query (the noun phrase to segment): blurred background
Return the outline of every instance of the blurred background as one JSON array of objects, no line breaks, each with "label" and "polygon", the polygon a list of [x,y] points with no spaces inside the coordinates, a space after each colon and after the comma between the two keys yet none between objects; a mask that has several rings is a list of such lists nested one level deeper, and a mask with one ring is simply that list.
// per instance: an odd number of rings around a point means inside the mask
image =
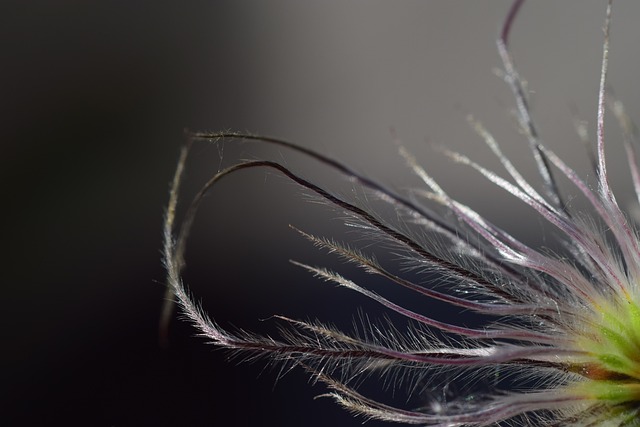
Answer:
[{"label": "blurred background", "polygon": [[[494,169],[499,166],[464,120],[469,112],[485,123],[527,177],[537,184],[535,169],[510,112],[513,102],[507,86],[491,71],[500,65],[494,42],[511,1],[375,1],[219,0],[185,2],[5,1],[0,7],[0,40],[2,47],[0,176],[3,187],[2,330],[0,417],[3,425],[189,426],[294,426],[359,425],[362,419],[355,419],[326,398],[313,400],[326,389],[309,384],[305,374],[294,370],[278,380],[279,367],[265,369],[266,363],[240,364],[195,336],[197,331],[178,318],[171,324],[169,348],[159,347],[157,328],[163,297],[164,274],[160,259],[162,218],[170,182],[185,130],[236,130],[280,137],[327,154],[400,191],[419,185],[398,156],[391,129],[450,193],[534,245],[552,236],[537,217],[460,166],[453,166],[430,147],[434,143],[458,150]],[[232,176],[211,194],[200,213],[187,254],[187,281],[208,312],[224,326],[236,325],[260,329],[271,314],[323,319],[348,326],[360,307],[375,311],[379,308],[344,290],[321,284],[287,261],[292,258],[315,265],[334,265],[336,260],[315,249],[287,225],[330,237],[341,223],[340,214],[308,201],[295,186],[272,172],[252,171]],[[594,132],[605,1],[527,2],[514,26],[511,44],[517,66],[527,81],[534,113],[545,143],[582,172],[588,163],[572,125],[574,109]],[[187,198],[218,168],[245,158],[272,158],[337,191],[349,191],[334,172],[281,148],[227,142],[219,145],[196,144],[184,189]],[[614,7],[610,81],[632,116],[640,112],[637,16],[640,3],[620,0]],[[609,120],[611,170],[621,203],[631,202],[631,189],[613,120]]]}]

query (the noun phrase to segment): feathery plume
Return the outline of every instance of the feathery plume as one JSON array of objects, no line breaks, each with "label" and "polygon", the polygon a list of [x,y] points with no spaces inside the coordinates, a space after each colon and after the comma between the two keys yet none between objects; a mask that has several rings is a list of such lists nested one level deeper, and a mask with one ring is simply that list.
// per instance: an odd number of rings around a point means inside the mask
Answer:
[{"label": "feathery plume", "polygon": [[[285,147],[311,158],[351,180],[421,226],[421,236],[302,177],[280,163],[265,160],[245,161],[217,172],[198,192],[179,226],[175,225],[178,191],[190,143],[182,151],[171,190],[164,229],[164,255],[169,293],[202,335],[218,346],[252,355],[264,355],[287,364],[300,366],[331,389],[329,395],[349,410],[366,417],[412,425],[443,426],[531,425],[536,426],[640,426],[640,243],[634,226],[620,209],[609,184],[605,154],[604,114],[607,103],[620,123],[635,189],[640,201],[640,173],[635,158],[637,131],[621,104],[606,87],[612,1],[607,4],[597,118],[597,127],[594,162],[598,188],[592,189],[580,176],[540,141],[524,89],[508,48],[510,30],[523,0],[514,1],[496,45],[504,67],[503,76],[515,95],[517,116],[536,163],[544,189],[539,193],[507,158],[487,129],[472,116],[468,121],[504,167],[509,180],[458,153],[442,150],[454,162],[467,166],[532,209],[556,229],[569,255],[562,257],[524,243],[480,215],[474,209],[452,198],[402,146],[400,155],[426,186],[407,197],[327,156],[281,139],[236,133],[191,133],[190,140],[252,140]],[[349,334],[324,324],[276,316],[284,324],[280,338],[224,330],[198,307],[182,281],[185,246],[196,212],[205,194],[222,179],[243,169],[273,169],[338,210],[408,260],[412,267],[436,272],[442,279],[438,287],[431,283],[415,283],[385,268],[375,257],[351,245],[299,231],[302,237],[355,265],[412,292],[488,320],[476,328],[443,321],[424,313],[413,311],[328,269],[293,262],[317,277],[363,295],[416,326],[402,331],[389,324],[378,328],[365,323],[362,330]],[[375,372],[383,377],[393,375],[416,376],[446,397],[434,398],[419,408],[400,408],[370,399],[357,391],[357,379]],[[591,205],[592,218],[565,205],[554,175],[564,176]],[[480,379],[500,373],[497,387],[472,389]],[[444,392],[454,383],[466,383],[465,391],[451,396]],[[171,315],[168,302],[163,322]]]}]

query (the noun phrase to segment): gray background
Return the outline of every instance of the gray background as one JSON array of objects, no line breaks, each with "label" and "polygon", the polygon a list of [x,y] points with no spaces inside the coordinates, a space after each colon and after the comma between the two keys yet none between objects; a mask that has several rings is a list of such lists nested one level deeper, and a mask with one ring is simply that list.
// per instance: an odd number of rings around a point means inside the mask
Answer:
[{"label": "gray background", "polygon": [[[264,363],[237,365],[203,343],[185,323],[174,322],[170,350],[159,349],[155,330],[163,293],[160,258],[162,213],[184,128],[197,130],[231,129],[278,136],[331,155],[398,190],[420,185],[398,157],[389,132],[391,127],[447,190],[531,244],[544,243],[555,234],[536,216],[465,169],[450,164],[429,147],[433,142],[458,150],[493,168],[498,165],[464,121],[469,111],[483,121],[522,170],[537,185],[534,168],[509,112],[514,103],[506,86],[491,71],[500,64],[493,44],[510,1],[278,1],[124,2],[4,2],[0,9],[2,145],[0,160],[3,188],[4,239],[3,324],[2,417],[12,425],[277,425],[326,426],[329,421],[351,426],[360,424],[326,399],[312,400],[323,388],[308,385],[302,372],[287,375],[273,388],[278,369],[263,371]],[[287,224],[330,236],[340,222],[335,213],[307,201],[294,186],[273,174],[256,171],[238,175],[219,187],[203,208],[190,249],[188,279],[208,310],[220,323],[256,327],[272,313],[349,322],[358,307],[377,308],[345,291],[322,286],[286,261],[292,257],[318,265],[336,261],[310,247]],[[527,2],[515,24],[511,43],[517,65],[529,84],[534,113],[545,142],[577,169],[586,170],[587,161],[571,124],[573,104],[593,134],[605,6],[603,1]],[[640,4],[631,0],[615,2],[610,81],[633,117],[640,111],[637,20]],[[243,158],[273,158],[336,190],[349,191],[333,173],[282,149],[226,143],[222,150],[207,144],[198,145],[188,173],[187,193],[221,165]],[[633,199],[615,124],[609,119],[610,167],[620,202],[626,205]]]}]

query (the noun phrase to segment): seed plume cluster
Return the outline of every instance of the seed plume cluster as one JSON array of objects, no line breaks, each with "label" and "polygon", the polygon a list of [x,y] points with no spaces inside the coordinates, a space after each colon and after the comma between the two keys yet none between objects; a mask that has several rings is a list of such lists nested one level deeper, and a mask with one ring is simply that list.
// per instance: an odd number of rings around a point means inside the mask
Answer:
[{"label": "seed plume cluster", "polygon": [[[169,297],[163,322],[169,318],[174,300],[203,336],[216,345],[251,357],[261,356],[308,371],[314,380],[327,384],[330,396],[347,409],[365,417],[410,425],[441,426],[527,425],[534,426],[640,426],[640,241],[633,220],[621,210],[610,187],[605,156],[604,116],[609,110],[619,122],[636,195],[640,201],[640,171],[636,161],[637,131],[622,104],[606,86],[612,1],[606,8],[602,64],[596,122],[596,139],[590,151],[596,182],[592,186],[541,142],[531,114],[524,85],[517,72],[508,47],[509,34],[523,0],[515,0],[508,13],[496,46],[503,65],[502,76],[513,92],[518,123],[539,171],[535,184],[520,173],[482,123],[469,116],[469,124],[501,163],[505,173],[492,172],[460,153],[441,150],[452,162],[471,168],[517,202],[525,204],[554,229],[566,251],[561,255],[524,243],[468,206],[450,196],[404,147],[399,146],[400,155],[425,186],[409,194],[401,194],[323,154],[280,139],[231,132],[191,134],[181,154],[171,188],[164,229],[164,253]],[[415,311],[329,269],[293,262],[319,278],[358,293],[411,324],[409,328],[387,323],[376,325],[367,322],[349,333],[317,321],[303,321],[276,315],[282,326],[279,338],[223,329],[196,304],[182,280],[186,242],[201,200],[219,181],[242,170],[257,168],[276,171],[340,212],[369,236],[375,236],[411,267],[439,275],[438,286],[428,280],[415,281],[384,266],[365,248],[297,230],[303,238],[376,276],[424,298],[425,311]],[[351,181],[421,229],[420,237],[368,207],[352,202],[305,178],[278,162],[265,160],[244,161],[215,173],[196,195],[180,223],[175,219],[180,184],[190,145],[202,140],[249,140],[280,146],[309,157]],[[421,406],[401,407],[369,398],[358,389],[359,378],[370,377],[420,378],[421,388],[431,390]],[[473,326],[437,319],[428,308],[431,300],[448,306],[452,312],[476,313],[479,323]],[[589,205],[589,209],[581,212],[567,204],[555,179],[562,176]]]}]

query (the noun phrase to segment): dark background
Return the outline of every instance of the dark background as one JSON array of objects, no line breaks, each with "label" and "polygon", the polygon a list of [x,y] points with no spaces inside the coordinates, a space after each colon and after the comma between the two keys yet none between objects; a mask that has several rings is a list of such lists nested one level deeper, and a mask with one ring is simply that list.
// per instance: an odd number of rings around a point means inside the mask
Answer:
[{"label": "dark background", "polygon": [[[315,426],[360,424],[328,399],[312,399],[325,389],[309,385],[304,374],[295,370],[276,382],[278,367],[264,370],[265,363],[238,364],[204,342],[187,323],[174,321],[169,350],[158,347],[157,324],[163,297],[163,271],[160,259],[162,214],[184,130],[239,130],[283,137],[334,156],[399,190],[419,185],[398,159],[389,131],[391,126],[445,188],[504,227],[537,244],[546,240],[540,220],[502,194],[477,190],[475,175],[451,165],[428,147],[434,142],[463,152],[493,168],[497,164],[466,124],[464,116],[471,111],[493,131],[527,176],[535,176],[528,154],[508,113],[513,103],[506,86],[491,71],[500,64],[493,43],[510,1],[244,1],[172,2],[3,2],[0,8],[2,151],[0,155],[3,222],[0,411],[2,425],[142,425]],[[221,185],[203,208],[188,253],[187,281],[210,314],[226,326],[235,325],[259,328],[272,313],[329,320],[348,325],[358,308],[377,309],[349,292],[320,284],[287,262],[291,258],[325,266],[335,262],[288,229],[288,223],[327,236],[341,223],[337,214],[307,201],[294,186],[273,174],[247,172]],[[526,3],[514,27],[512,45],[517,64],[529,83],[534,110],[546,143],[580,170],[587,164],[571,125],[573,105],[593,130],[601,52],[604,1]],[[196,145],[185,190],[189,194],[218,167],[245,158],[275,158],[329,186],[342,186],[329,172],[286,151],[248,144]],[[610,80],[633,116],[639,112],[637,1],[615,2]],[[620,150],[610,150],[614,181],[624,196],[631,189]]]}]

